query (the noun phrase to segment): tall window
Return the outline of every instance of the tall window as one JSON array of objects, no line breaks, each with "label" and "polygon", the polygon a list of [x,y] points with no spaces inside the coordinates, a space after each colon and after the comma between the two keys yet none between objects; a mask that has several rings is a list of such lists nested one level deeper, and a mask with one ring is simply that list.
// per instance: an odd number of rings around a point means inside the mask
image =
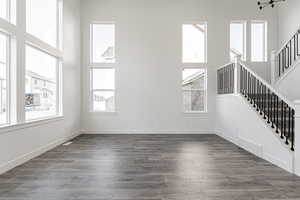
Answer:
[{"label": "tall window", "polygon": [[234,60],[237,55],[241,55],[241,58],[244,62],[246,59],[246,22],[242,21],[237,21],[239,22],[231,22],[230,27],[230,55],[231,61],[235,61]]},{"label": "tall window", "polygon": [[201,23],[203,24],[184,24],[182,27],[182,62],[185,63],[205,63],[207,60],[207,27],[206,23]]},{"label": "tall window", "polygon": [[90,74],[91,108],[92,112],[115,112],[115,73],[114,64],[116,60],[115,57],[115,24],[104,24],[92,24],[90,32],[91,32],[91,59]]},{"label": "tall window", "polygon": [[184,112],[204,112],[208,109],[206,108],[207,90],[207,76],[206,69],[186,68],[182,70],[182,88],[183,102],[183,106]]},{"label": "tall window", "polygon": [[0,18],[4,19],[14,24],[15,24],[16,18],[16,0],[0,0]]},{"label": "tall window", "polygon": [[27,45],[26,48],[26,67],[25,90],[25,102],[26,120],[29,120],[43,118],[54,116],[58,114],[58,108],[57,104],[58,102],[58,98],[57,87],[58,79],[57,75],[59,70],[59,64],[58,59],[37,49]]},{"label": "tall window", "polygon": [[8,89],[7,85],[9,76],[8,77],[8,72],[9,50],[8,52],[9,46],[9,40],[8,36],[5,35],[0,32],[0,125],[2,125],[8,123],[9,115],[8,117],[9,112],[8,111],[9,107],[8,102]]},{"label": "tall window", "polygon": [[58,25],[59,15],[58,8],[59,10],[58,4],[58,0],[26,0],[26,31],[31,34],[49,44],[54,47],[58,47]]},{"label": "tall window", "polygon": [[267,60],[267,22],[263,21],[253,21],[251,24],[251,61],[256,62],[266,62]]}]

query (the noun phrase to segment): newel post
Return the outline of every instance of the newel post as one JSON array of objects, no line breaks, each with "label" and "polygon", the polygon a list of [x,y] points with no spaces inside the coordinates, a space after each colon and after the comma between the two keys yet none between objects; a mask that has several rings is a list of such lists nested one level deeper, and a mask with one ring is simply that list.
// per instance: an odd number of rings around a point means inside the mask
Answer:
[{"label": "newel post", "polygon": [[300,176],[300,100],[298,100],[294,102],[295,104],[295,144],[294,161],[294,170],[296,175]]},{"label": "newel post", "polygon": [[276,72],[277,74],[276,68],[277,64],[276,55],[277,52],[276,51],[272,51],[271,54],[271,78],[270,76],[271,80],[271,85],[275,84],[276,78]]},{"label": "newel post", "polygon": [[241,55],[237,55],[235,58],[234,76],[235,77],[234,80],[234,92],[235,94],[239,94],[240,92],[240,78],[241,80],[240,73],[241,68],[240,65],[241,59]]}]

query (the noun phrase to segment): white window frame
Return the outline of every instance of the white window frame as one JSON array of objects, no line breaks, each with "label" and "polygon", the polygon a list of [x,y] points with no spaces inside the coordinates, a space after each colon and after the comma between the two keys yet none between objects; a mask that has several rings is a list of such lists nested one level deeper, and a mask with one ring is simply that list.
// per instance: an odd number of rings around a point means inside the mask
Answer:
[{"label": "white window frame", "polygon": [[[207,54],[208,55],[207,51],[208,51],[207,45],[208,41],[207,42],[208,28],[208,23],[206,22],[200,21],[202,22],[188,23],[183,23],[181,27],[181,42],[182,46],[181,51],[182,49],[181,54],[181,61],[183,64],[187,64],[191,65],[196,64],[206,64],[208,62],[208,58]],[[184,62],[183,57],[183,51],[184,53],[183,44],[183,26],[185,25],[203,25],[205,26],[204,39],[204,61],[202,62]]]},{"label": "white window frame", "polygon": [[[93,86],[93,75],[94,69],[113,69],[115,70],[114,79],[114,85],[116,85],[116,74],[116,69],[113,67],[90,67],[90,112],[97,113],[115,113],[116,111],[116,86],[115,87],[114,89],[94,89]],[[94,92],[98,92],[96,91],[101,92],[113,92],[114,94],[114,110],[112,111],[95,111],[94,108],[94,103],[93,96]]]},{"label": "white window frame", "polygon": [[[184,109],[184,107],[183,96],[184,92],[197,91],[203,91],[200,89],[183,89],[182,86],[182,81],[181,82],[181,93],[182,105],[183,113],[189,114],[206,113],[208,112],[208,107],[207,102],[208,98],[207,89],[208,71],[206,67],[188,66],[184,67],[182,67],[181,76],[182,78],[182,75],[183,70],[188,69],[203,69],[205,70],[204,85],[204,110],[194,111],[188,111]],[[181,81],[182,79],[181,77]]]},{"label": "white window frame", "polygon": [[[245,20],[234,20],[230,22],[230,27],[232,23],[233,24],[242,24],[243,26],[243,47],[242,58],[241,56],[242,61],[247,61],[247,21]],[[237,56],[236,52],[232,51],[231,46],[231,40],[230,43],[230,49],[229,47],[230,53],[234,53]],[[231,28],[230,30],[230,35],[231,33]],[[231,39],[231,34],[230,37]]]},{"label": "white window frame", "polygon": [[[9,56],[7,60],[7,66],[8,68],[7,73],[8,77],[7,81],[8,115],[7,124],[0,124],[0,133],[15,130],[29,126],[33,126],[56,121],[63,119],[63,77],[62,63],[63,59],[62,42],[63,41],[62,34],[63,0],[57,0],[57,13],[58,17],[57,26],[57,47],[54,47],[30,34],[26,32],[26,0],[18,1],[16,3],[16,8],[17,10],[15,24],[4,19],[0,18],[0,32],[9,36],[9,42],[7,56]],[[26,59],[26,55],[25,48],[27,44],[50,55],[57,58],[57,100],[56,111],[57,109],[57,115],[46,118],[40,118],[32,120],[25,120],[25,93]],[[8,12],[15,12],[15,11],[10,8]]]},{"label": "white window frame", "polygon": [[1,63],[6,65],[6,102],[6,122],[2,124],[0,124],[0,126],[4,126],[8,124],[10,124],[11,120],[10,112],[11,108],[11,100],[10,102],[11,95],[10,80],[11,82],[10,75],[10,69],[11,51],[11,36],[8,34],[1,31],[0,30],[0,34],[5,36],[6,38],[6,63]]},{"label": "white window frame", "polygon": [[[98,22],[94,22],[90,23],[89,29],[90,35],[90,40],[89,45],[90,43],[89,50],[90,48],[89,57],[89,63],[90,61],[89,68],[89,74],[88,72],[89,77],[88,78],[89,82],[88,86],[90,87],[88,89],[89,93],[89,112],[92,113],[98,113],[102,114],[109,113],[116,113],[117,108],[116,101],[116,84],[117,82],[116,77],[117,71],[116,66],[115,68],[117,62],[116,45],[116,31],[117,27],[115,22],[111,21],[96,21]],[[115,45],[114,54],[115,58],[114,62],[93,62],[93,26],[96,25],[102,25],[100,24],[107,25],[114,25],[114,40],[115,42],[114,47]],[[114,78],[115,84],[114,82],[115,87],[113,90],[109,89],[93,89],[93,69],[114,69],[115,71]],[[95,91],[103,91],[114,92],[114,110],[112,111],[95,111],[94,108],[93,95]]]},{"label": "white window frame", "polygon": [[[268,62],[268,22],[264,20],[252,20],[251,23],[251,62]],[[253,29],[252,25],[255,24],[263,24],[264,30],[264,35],[263,39],[264,37],[263,45],[264,49],[263,50],[264,55],[263,56],[264,59],[260,61],[254,60],[253,57]]]},{"label": "white window frame", "polygon": [[[58,57],[40,48],[29,43],[25,43],[25,47],[28,46],[47,55],[52,57],[55,58],[56,62],[55,71],[56,75],[55,79],[56,83],[56,111],[55,115],[45,116],[47,117],[42,117],[31,119],[26,119],[25,117],[25,121],[29,122],[32,121],[41,120],[49,118],[51,118],[62,115],[62,96],[61,98],[62,92],[62,86],[61,75],[62,71],[61,66],[61,58]],[[28,66],[25,66],[25,74],[26,72],[26,67]],[[24,110],[26,114],[25,108],[24,106]],[[25,81],[24,84],[26,84]],[[26,74],[25,75],[26,77]],[[25,95],[24,96],[25,98]]]}]

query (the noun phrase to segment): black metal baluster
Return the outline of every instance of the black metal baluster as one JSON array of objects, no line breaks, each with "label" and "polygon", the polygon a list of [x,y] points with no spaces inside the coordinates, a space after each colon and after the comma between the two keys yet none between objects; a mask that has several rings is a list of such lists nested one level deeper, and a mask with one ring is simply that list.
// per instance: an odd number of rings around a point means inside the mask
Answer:
[{"label": "black metal baluster", "polygon": [[274,124],[275,120],[275,94],[273,93],[271,93],[271,124],[272,122],[271,127],[274,128],[275,128]]},{"label": "black metal baluster", "polygon": [[283,120],[284,124],[283,128],[284,126],[283,130],[283,134],[286,138],[286,130],[287,126],[286,121],[286,113],[287,115],[286,110],[286,104],[284,101],[283,110]]},{"label": "black metal baluster", "polygon": [[281,51],[278,56],[278,68],[279,78],[281,75]]},{"label": "black metal baluster", "polygon": [[268,88],[267,102],[267,120],[268,118],[267,122],[268,124],[272,123],[270,121],[270,91]]},{"label": "black metal baluster", "polygon": [[267,89],[265,85],[264,88],[264,119],[267,119]]},{"label": "black metal baluster", "polygon": [[292,109],[292,125],[291,140],[291,150],[294,151],[294,145],[295,131],[295,111],[296,110]]},{"label": "black metal baluster", "polygon": [[281,138],[284,139],[284,135],[283,137],[284,133],[284,103],[282,99],[281,101]]},{"label": "black metal baluster", "polygon": [[288,140],[290,139],[291,127],[291,109],[288,105],[288,122],[286,136],[286,144],[288,145],[289,144]]},{"label": "black metal baluster", "polygon": [[260,98],[261,105],[260,108],[260,115],[264,114],[263,113],[264,108],[263,95],[263,86],[261,82],[260,85],[260,93],[261,91]]},{"label": "black metal baluster", "polygon": [[276,133],[279,133],[279,118],[278,120],[279,116],[279,98],[280,97],[276,96]]}]

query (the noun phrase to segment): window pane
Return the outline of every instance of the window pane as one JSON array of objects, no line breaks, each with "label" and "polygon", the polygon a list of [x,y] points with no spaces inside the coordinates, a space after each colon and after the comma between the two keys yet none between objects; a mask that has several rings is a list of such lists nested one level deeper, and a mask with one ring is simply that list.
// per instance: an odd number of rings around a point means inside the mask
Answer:
[{"label": "window pane", "polygon": [[115,62],[115,25],[113,24],[93,24],[92,27],[92,62],[97,63],[111,63]]},{"label": "window pane", "polygon": [[4,35],[0,33],[0,124],[4,124],[8,122],[7,114],[8,110],[7,97],[7,64],[6,60],[7,48],[7,36]]},{"label": "window pane", "polygon": [[107,89],[114,90],[115,88],[115,69],[92,69],[93,71],[93,78],[92,76],[93,82],[93,89]]},{"label": "window pane", "polygon": [[251,60],[255,62],[262,62],[267,61],[266,44],[267,39],[266,36],[266,23],[253,23],[251,26],[252,35],[251,37],[252,49],[251,54],[252,59]]},{"label": "window pane", "polygon": [[94,91],[93,94],[93,106],[94,112],[114,112],[115,110],[115,95],[113,91]]},{"label": "window pane", "polygon": [[200,90],[198,91],[183,91],[183,95],[184,111],[188,112],[197,111],[205,111],[205,91],[200,91]]},{"label": "window pane", "polygon": [[184,69],[182,73],[182,87],[184,90],[191,89],[199,89],[204,90],[205,88],[205,78],[206,70],[204,69]]},{"label": "window pane", "polygon": [[245,32],[246,24],[244,23],[231,23],[230,26],[230,57],[232,62],[237,54],[242,56],[242,60],[246,60],[245,47],[246,49],[245,40]]},{"label": "window pane", "polygon": [[183,61],[185,63],[202,63],[206,62],[206,32],[207,32],[205,24],[191,24],[187,25],[183,25],[182,29],[183,29],[182,43]]},{"label": "window pane", "polygon": [[8,15],[7,8],[7,0],[0,0],[0,17],[4,19],[8,19],[7,13]]},{"label": "window pane", "polygon": [[28,120],[53,116],[57,114],[57,104],[56,106],[57,98],[56,92],[57,82],[56,72],[57,66],[57,59],[43,52],[29,46],[26,46],[26,67],[25,90],[25,102],[26,120]]},{"label": "window pane", "polygon": [[205,111],[206,109],[206,69],[184,69],[182,73],[182,79],[183,101],[184,111],[188,112],[191,111]]},{"label": "window pane", "polygon": [[32,34],[45,42],[46,42],[55,47],[57,46],[57,0],[26,0],[26,29],[28,33]]}]

